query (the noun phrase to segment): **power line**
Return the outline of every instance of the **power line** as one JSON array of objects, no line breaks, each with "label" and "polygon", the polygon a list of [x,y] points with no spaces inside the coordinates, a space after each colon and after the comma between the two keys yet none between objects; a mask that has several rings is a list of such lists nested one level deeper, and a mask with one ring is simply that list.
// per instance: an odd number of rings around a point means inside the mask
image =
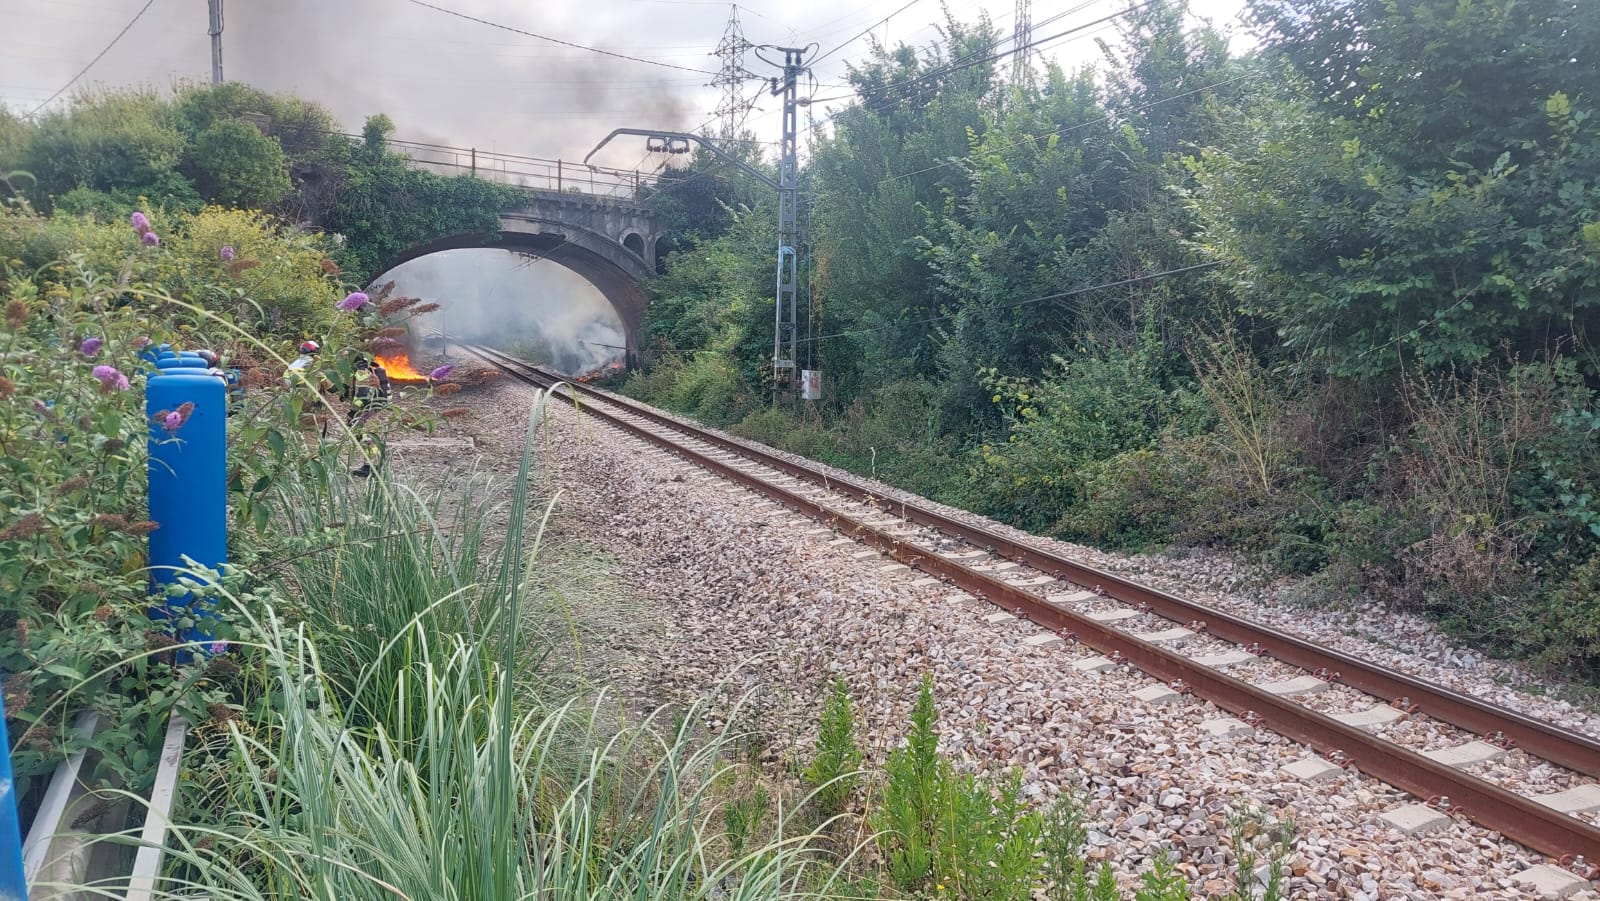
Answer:
[{"label": "power line", "polygon": [[[857,93],[863,96],[912,85],[935,78],[941,77],[1015,54],[1022,53],[1049,42],[1093,28],[1137,11],[1150,4],[1151,0],[1144,0],[1123,10],[1084,24],[1002,51],[994,51],[986,54],[976,53],[914,77],[861,90]],[[824,103],[839,100],[855,99],[851,94],[813,99],[813,103]]]},{"label": "power line", "polygon": [[911,0],[902,6],[836,46],[814,58],[811,62],[813,66],[867,34],[880,25],[886,23],[895,16],[922,0]]},{"label": "power line", "polygon": [[28,114],[30,118],[36,115],[46,106],[67,90],[80,79],[114,47],[143,16],[153,5],[156,0],[148,0],[145,4],[112,40],[106,47],[64,85],[36,107]]},{"label": "power line", "polygon": [[707,75],[717,75],[713,71],[695,68],[629,55],[569,41],[533,32],[474,16],[440,6],[421,0],[406,0],[406,2],[465,20],[563,46],[625,60],[678,70]]},{"label": "power line", "polygon": [[[1095,291],[1127,286],[1170,276],[1219,266],[1221,262],[1211,261],[1193,265],[1111,282],[1077,288],[996,306],[989,309],[1010,309],[1045,302],[1064,299]],[[909,326],[923,325],[955,318],[961,311],[908,322],[900,322],[874,328],[851,330],[805,339],[809,342],[874,333]]]}]

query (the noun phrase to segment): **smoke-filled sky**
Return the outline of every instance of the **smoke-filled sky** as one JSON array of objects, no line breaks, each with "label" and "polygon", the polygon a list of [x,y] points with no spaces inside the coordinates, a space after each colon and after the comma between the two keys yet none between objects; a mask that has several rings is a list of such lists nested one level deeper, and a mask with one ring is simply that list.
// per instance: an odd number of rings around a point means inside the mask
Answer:
[{"label": "smoke-filled sky", "polygon": [[440,311],[412,320],[413,334],[423,339],[443,331],[459,340],[480,342],[519,352],[537,362],[549,364],[568,376],[584,375],[623,360],[625,337],[621,320],[604,296],[583,278],[549,260],[536,260],[498,248],[449,250],[412,260],[379,277],[378,282],[395,281],[394,296],[413,296],[440,303]]},{"label": "smoke-filled sky", "polygon": [[[354,132],[369,113],[385,112],[398,124],[397,137],[532,156],[579,159],[613,127],[697,128],[710,120],[720,94],[706,85],[719,62],[710,54],[722,36],[732,5],[722,0],[429,0],[432,5],[539,34],[699,71],[686,71],[598,55],[455,17],[412,0],[225,0],[224,65],[226,77],[275,91],[290,91],[328,106]],[[94,58],[142,8],[147,0],[0,0],[0,103],[22,113],[30,112]],[[847,61],[861,58],[870,34],[889,43],[927,43],[942,15],[938,0],[745,0],[738,5],[745,36],[752,42],[800,46],[815,41],[829,54],[816,68],[822,96],[837,96]],[[174,81],[210,79],[207,0],[150,0],[151,7],[77,85],[169,87]],[[1130,0],[1033,0],[1033,22],[1070,12],[1034,32],[1037,39],[1127,8]],[[1041,51],[1071,68],[1099,58],[1093,38],[1117,39],[1109,25],[1045,45]],[[944,0],[956,17],[969,22],[986,10],[1003,34],[1013,29],[1014,0]],[[1238,35],[1241,0],[1190,0],[1193,12]],[[777,124],[770,98],[749,122],[762,140],[776,139]],[[637,139],[604,160],[627,169],[647,161]],[[774,71],[751,56],[746,66],[764,75]],[[760,94],[761,85],[750,82],[745,96]]]}]

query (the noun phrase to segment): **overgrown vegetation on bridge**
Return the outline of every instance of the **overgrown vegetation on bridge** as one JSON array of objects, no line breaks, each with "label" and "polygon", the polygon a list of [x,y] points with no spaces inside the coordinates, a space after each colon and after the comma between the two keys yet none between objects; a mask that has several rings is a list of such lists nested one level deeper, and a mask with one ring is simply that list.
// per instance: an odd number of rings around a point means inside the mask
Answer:
[{"label": "overgrown vegetation on bridge", "polygon": [[726,197],[729,209],[698,216],[698,240],[673,259],[652,307],[653,365],[629,389],[739,431],[1055,536],[1133,549],[1172,543],[1239,548],[1285,572],[1312,575],[1299,594],[1319,605],[1363,591],[1436,616],[1470,642],[1600,679],[1600,417],[1594,331],[1600,324],[1600,68],[1573,63],[1600,54],[1600,20],[1571,0],[1253,1],[1249,10],[1261,47],[1242,58],[1186,15],[1181,0],[1160,0],[1122,18],[1125,45],[1091,73],[1048,70],[1015,87],[986,56],[999,34],[988,22],[945,22],[945,39],[924,48],[879,48],[851,73],[854,101],[836,111],[803,175],[810,206],[807,286],[815,318],[802,328],[802,363],[824,371],[827,401],[799,414],[767,409],[773,211],[763,194],[704,178],[666,199],[691,215]]},{"label": "overgrown vegetation on bridge", "polygon": [[118,223],[136,208],[193,214],[207,204],[266,212],[298,227],[341,236],[332,253],[353,281],[368,281],[406,250],[433,239],[463,233],[498,232],[500,211],[515,206],[523,196],[516,188],[468,177],[447,177],[406,165],[405,158],[386,148],[394,124],[382,114],[369,118],[359,140],[342,134],[334,117],[319,105],[292,96],[274,95],[237,82],[216,86],[186,86],[170,96],[148,91],[111,91],[81,95],[70,105],[26,123],[0,108],[0,173],[23,172],[13,183],[39,210]]}]

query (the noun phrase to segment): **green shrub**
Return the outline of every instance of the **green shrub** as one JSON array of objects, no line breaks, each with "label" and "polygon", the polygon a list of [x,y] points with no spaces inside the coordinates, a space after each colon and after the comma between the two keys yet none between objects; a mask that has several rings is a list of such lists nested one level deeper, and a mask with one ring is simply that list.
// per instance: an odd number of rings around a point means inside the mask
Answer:
[{"label": "green shrub", "polygon": [[1056,358],[1056,370],[1040,381],[1007,377],[989,369],[984,381],[1009,425],[1006,441],[985,443],[977,448],[968,493],[980,511],[1035,531],[1049,528],[1074,503],[1080,489],[1083,469],[1129,450],[1148,447],[1171,427],[1189,428],[1195,403],[1186,393],[1165,388],[1156,367],[1136,354],[1120,354],[1109,350],[1099,354],[1086,353],[1073,358]]},{"label": "green shrub", "polygon": [[1201,452],[1203,441],[1170,439],[1155,447],[1126,451],[1108,459],[1088,464],[1078,474],[1081,486],[1074,503],[1065,512],[1053,530],[1064,537],[1112,547],[1140,549],[1193,533],[1193,522],[1204,514],[1197,507],[1198,492],[1210,474],[1210,465]]},{"label": "green shrub", "polygon": [[209,201],[231,207],[262,209],[273,207],[291,191],[287,159],[280,145],[251,124],[238,119],[220,120],[195,136],[189,148],[187,164],[197,188]]},{"label": "green shrub", "polygon": [[162,178],[174,173],[184,153],[185,139],[167,102],[150,91],[121,91],[90,94],[76,100],[70,108],[46,114],[26,137],[17,165],[38,180],[30,194],[47,205],[50,200],[81,186],[103,191],[156,196]]},{"label": "green shrub", "polygon": [[933,697],[931,676],[924,676],[913,711],[905,745],[892,752],[886,764],[881,807],[874,813],[873,824],[889,878],[901,891],[914,892],[928,888],[935,874],[936,842],[941,830],[942,815],[950,804],[953,775],[948,761],[938,752],[937,715]]},{"label": "green shrub", "polygon": [[1600,681],[1600,550],[1553,585],[1547,593],[1542,592],[1524,602],[1527,608],[1520,616],[1519,643],[1529,652],[1534,663],[1547,671],[1596,683]]},{"label": "green shrub", "polygon": [[842,676],[832,681],[823,707],[814,757],[803,773],[804,779],[814,789],[817,801],[825,816],[837,815],[846,809],[858,783],[862,754],[854,733],[855,722],[847,682]]},{"label": "green shrub", "polygon": [[736,367],[720,353],[698,353],[686,360],[674,381],[665,405],[695,419],[716,426],[723,426],[736,422],[745,408],[743,386]]}]

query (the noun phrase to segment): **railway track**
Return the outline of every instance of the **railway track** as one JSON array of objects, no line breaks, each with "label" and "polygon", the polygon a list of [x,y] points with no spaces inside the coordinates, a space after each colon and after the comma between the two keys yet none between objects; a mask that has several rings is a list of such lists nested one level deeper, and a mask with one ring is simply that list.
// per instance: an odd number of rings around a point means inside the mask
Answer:
[{"label": "railway track", "polygon": [[[860,483],[687,424],[642,405],[582,384],[566,383],[565,398],[581,411],[788,507],[1000,610],[989,621],[1026,618],[1050,631],[1026,640],[1035,645],[1080,644],[1099,653],[1071,662],[1077,672],[1131,664],[1162,683],[1142,691],[1155,704],[1190,693],[1238,716],[1239,728],[1260,726],[1315,749],[1322,757],[1307,759],[1308,767],[1350,767],[1410,793],[1422,801],[1398,812],[1397,825],[1457,814],[1550,857],[1586,880],[1600,877],[1586,861],[1600,861],[1600,828],[1580,815],[1600,808],[1600,786],[1591,781],[1555,795],[1528,797],[1471,774],[1463,768],[1497,758],[1512,747],[1588,777],[1600,777],[1600,741],[1523,715],[1007,538],[925,506],[887,497]],[[1379,726],[1422,714],[1481,737],[1454,747],[1421,752],[1374,734]],[[491,348],[468,345],[467,349],[514,378],[548,390],[562,379]],[[1301,700],[1338,684],[1373,698],[1370,709],[1326,715]],[[1227,674],[1224,669],[1257,658],[1272,660],[1300,674],[1277,682],[1253,683]],[[1154,616],[1166,621],[1168,628],[1135,633],[1127,626]],[[1218,642],[1217,654],[1184,654],[1175,647]]]}]

